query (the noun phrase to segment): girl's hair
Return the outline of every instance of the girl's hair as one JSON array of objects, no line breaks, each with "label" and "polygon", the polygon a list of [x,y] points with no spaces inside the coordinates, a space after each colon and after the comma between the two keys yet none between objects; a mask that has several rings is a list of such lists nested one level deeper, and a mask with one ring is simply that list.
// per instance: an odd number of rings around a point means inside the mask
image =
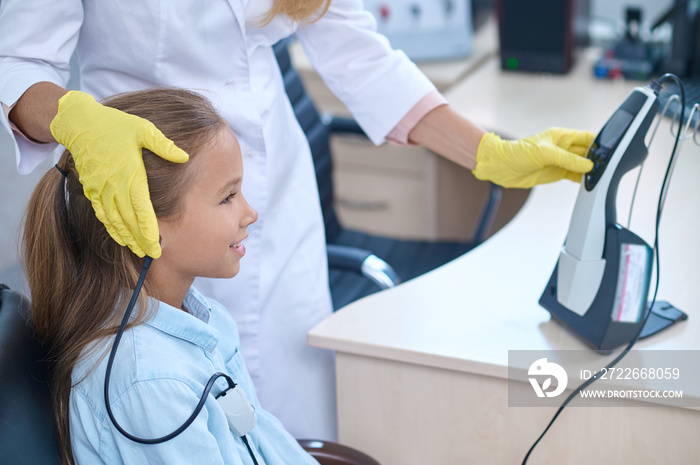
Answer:
[{"label": "girl's hair", "polygon": [[[24,265],[31,293],[33,321],[39,336],[49,349],[54,368],[52,375],[52,393],[55,417],[57,422],[63,463],[73,464],[69,426],[69,398],[72,385],[71,374],[80,356],[98,340],[116,334],[128,299],[126,293],[135,288],[142,261],[127,248],[119,245],[108,234],[105,227],[96,217],[90,202],[83,193],[71,154],[65,150],[57,165],[68,174],[66,178],[56,169],[50,169],[37,184],[29,203],[22,241]],[[153,89],[123,94],[110,99],[105,105],[149,120],[179,147],[194,158],[199,150],[207,145],[226,124],[207,100],[194,92],[175,89]],[[183,192],[195,174],[190,168],[191,163],[178,164],[169,162],[144,149],[143,159],[146,169],[151,200],[157,218],[175,218],[181,213]],[[144,309],[129,326],[137,325],[147,318],[147,296],[158,297],[147,281],[140,296],[140,308]]]},{"label": "girl's hair", "polygon": [[286,16],[298,23],[306,21],[315,21],[321,18],[327,11],[330,6],[332,0],[274,0],[272,8],[263,16],[259,26],[264,26],[270,23],[274,17],[281,14]]}]

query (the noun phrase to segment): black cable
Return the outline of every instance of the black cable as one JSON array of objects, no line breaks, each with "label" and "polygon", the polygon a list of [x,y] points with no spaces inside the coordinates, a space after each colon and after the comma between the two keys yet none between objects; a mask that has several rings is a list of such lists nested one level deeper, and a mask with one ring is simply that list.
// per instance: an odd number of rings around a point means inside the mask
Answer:
[{"label": "black cable", "polygon": [[[112,366],[114,361],[117,349],[122,336],[134,307],[149,268],[153,259],[147,255],[144,260],[138,281],[134,290],[115,338],[110,354],[106,370],[104,388],[105,403],[107,412],[110,419],[117,430],[125,437],[137,443],[150,445],[162,443],[174,438],[187,429],[193,422],[201,411],[212,388],[216,380],[221,377],[224,377],[228,383],[229,389],[233,389],[237,386],[230,376],[224,373],[218,372],[211,376],[204,389],[201,397],[195,409],[191,415],[181,426],[171,433],[160,438],[148,439],[141,438],[132,435],[124,430],[118,423],[112,412],[109,400],[109,393],[108,389]],[[241,438],[246,446],[250,455],[254,465],[258,465],[256,458],[249,444],[246,436],[244,434]],[[224,395],[226,391],[215,396],[216,399]]]},{"label": "black cable", "polygon": [[[653,306],[656,301],[660,279],[660,269],[659,246],[658,241],[660,220],[663,207],[663,202],[668,186],[668,182],[677,152],[681,131],[679,127],[669,161],[662,185],[657,206],[655,225],[655,235],[653,249],[655,256],[657,275],[653,297],[639,330],[624,350],[609,364],[579,386],[568,396],[559,408],[545,429],[528,451],[521,465],[526,465],[527,460],[537,445],[545,435],[563,410],[568,404],[572,400],[583,390],[589,386],[627,355],[638,340],[643,330],[652,311]],[[681,115],[685,110],[685,99],[684,92],[681,80],[675,75],[667,73],[650,83],[650,87],[659,93],[663,81],[669,78],[675,80],[680,89],[681,109]]]},{"label": "black cable", "polygon": [[241,436],[241,438],[246,446],[251,457],[253,461],[254,465],[259,465],[253,452],[249,443],[246,435]]},{"label": "black cable", "polygon": [[223,377],[227,380],[230,389],[233,389],[236,385],[232,379],[225,373],[218,372],[211,376],[206,385],[200,400],[192,414],[181,426],[171,433],[159,438],[148,439],[140,438],[129,433],[122,428],[118,423],[112,412],[109,399],[109,391],[108,387],[112,368],[118,346],[124,331],[129,320],[149,268],[153,259],[147,255],[143,263],[140,275],[115,338],[110,354],[106,370],[104,386],[104,393],[106,409],[109,417],[116,429],[125,437],[135,442],[142,444],[157,444],[165,442],[177,436],[192,424],[202,409],[210,392],[213,387],[214,383],[218,378]]}]

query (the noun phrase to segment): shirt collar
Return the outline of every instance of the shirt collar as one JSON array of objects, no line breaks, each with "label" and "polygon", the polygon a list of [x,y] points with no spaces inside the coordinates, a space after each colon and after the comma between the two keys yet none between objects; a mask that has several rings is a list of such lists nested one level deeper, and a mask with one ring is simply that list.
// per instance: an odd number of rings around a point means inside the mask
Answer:
[{"label": "shirt collar", "polygon": [[145,324],[170,335],[192,343],[202,347],[206,350],[212,350],[217,346],[219,339],[219,332],[208,324],[211,313],[211,308],[205,298],[195,288],[190,288],[183,303],[184,311],[163,302],[151,299],[151,303],[158,308],[154,317],[148,320]]}]

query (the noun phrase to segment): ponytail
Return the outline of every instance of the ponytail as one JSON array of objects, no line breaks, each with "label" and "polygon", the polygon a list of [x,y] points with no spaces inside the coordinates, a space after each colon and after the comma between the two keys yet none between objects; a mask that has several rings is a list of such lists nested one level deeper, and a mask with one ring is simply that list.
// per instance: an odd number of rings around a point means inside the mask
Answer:
[{"label": "ponytail", "polygon": [[65,308],[68,296],[68,291],[76,281],[77,273],[76,256],[72,253],[67,220],[66,192],[75,177],[65,177],[56,169],[52,169],[41,178],[37,185],[30,200],[26,215],[23,243],[24,261],[26,275],[31,291],[31,298],[33,305],[33,319],[39,337],[46,343],[54,345],[60,323],[60,312],[51,311],[52,308]]},{"label": "ponytail", "polygon": [[[105,229],[95,217],[89,202],[85,197],[70,155],[65,153],[58,165],[65,176],[57,169],[50,169],[37,184],[28,205],[23,240],[23,259],[32,301],[32,319],[39,337],[49,349],[49,356],[52,363],[51,390],[63,464],[73,465],[69,426],[69,405],[72,370],[81,354],[93,340],[115,334],[119,319],[114,311],[124,284],[133,286],[136,281],[138,264],[110,239]],[[97,259],[91,256],[94,246],[100,243],[108,244],[106,255]],[[140,299],[141,308],[146,308],[148,290]],[[142,312],[134,325],[145,319],[147,312]],[[114,259],[111,268],[104,258]],[[123,279],[110,280],[115,273]]]}]

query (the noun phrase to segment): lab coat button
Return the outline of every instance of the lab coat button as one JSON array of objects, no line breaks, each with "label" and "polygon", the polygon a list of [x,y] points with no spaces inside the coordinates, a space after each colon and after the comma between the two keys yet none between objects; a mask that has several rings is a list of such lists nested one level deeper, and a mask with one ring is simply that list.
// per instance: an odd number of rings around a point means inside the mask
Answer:
[{"label": "lab coat button", "polygon": [[236,85],[236,81],[237,82],[235,78],[232,78],[232,79],[226,82],[225,85],[229,86],[233,86]]}]

